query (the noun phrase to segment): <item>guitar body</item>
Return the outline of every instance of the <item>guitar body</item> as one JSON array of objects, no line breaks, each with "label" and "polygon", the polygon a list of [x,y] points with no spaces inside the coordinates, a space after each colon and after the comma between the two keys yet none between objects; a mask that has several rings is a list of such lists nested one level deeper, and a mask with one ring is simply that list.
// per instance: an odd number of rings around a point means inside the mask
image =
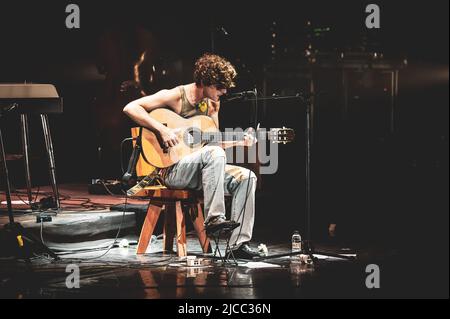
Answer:
[{"label": "guitar body", "polygon": [[219,132],[214,122],[210,117],[202,115],[195,116],[188,119],[184,118],[169,109],[159,108],[149,113],[151,117],[166,126],[174,130],[180,142],[176,146],[164,149],[156,134],[147,129],[143,128],[141,139],[143,156],[145,161],[158,168],[165,168],[173,165],[180,161],[183,157],[187,156],[203,147],[205,143],[202,142],[200,137],[202,133],[209,132]]}]

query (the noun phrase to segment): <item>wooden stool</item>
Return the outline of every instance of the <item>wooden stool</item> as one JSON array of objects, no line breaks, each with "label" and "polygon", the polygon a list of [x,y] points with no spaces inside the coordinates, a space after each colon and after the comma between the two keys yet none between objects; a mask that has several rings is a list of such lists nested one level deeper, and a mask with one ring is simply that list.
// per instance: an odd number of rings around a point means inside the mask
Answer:
[{"label": "wooden stool", "polygon": [[[202,207],[195,192],[187,190],[172,190],[162,186],[151,186],[143,189],[143,191],[136,196],[149,198],[149,203],[145,220],[141,232],[137,249],[137,254],[144,254],[147,249],[162,209],[165,208],[165,217],[163,241],[163,249],[172,251],[174,234],[176,234],[177,246],[177,253],[179,257],[187,255],[185,217],[182,208],[182,204],[186,204],[190,205],[190,215],[201,246],[204,253],[211,252],[209,239],[204,229],[204,219]],[[196,206],[198,214],[195,217],[192,212]]]}]

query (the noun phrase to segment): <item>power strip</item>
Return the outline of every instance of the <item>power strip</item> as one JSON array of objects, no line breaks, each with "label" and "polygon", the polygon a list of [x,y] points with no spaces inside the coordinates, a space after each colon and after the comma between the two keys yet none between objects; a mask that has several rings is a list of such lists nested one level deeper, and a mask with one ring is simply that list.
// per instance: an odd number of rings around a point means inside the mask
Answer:
[{"label": "power strip", "polygon": [[44,215],[38,215],[40,216],[36,216],[36,223],[51,222],[52,222],[52,216]]}]

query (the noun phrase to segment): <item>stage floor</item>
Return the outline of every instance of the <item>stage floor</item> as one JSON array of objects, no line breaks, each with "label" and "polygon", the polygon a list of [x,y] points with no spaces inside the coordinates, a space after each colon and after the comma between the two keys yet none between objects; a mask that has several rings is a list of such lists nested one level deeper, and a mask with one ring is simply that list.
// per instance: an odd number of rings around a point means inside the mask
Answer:
[{"label": "stage floor", "polygon": [[[410,273],[404,271],[404,261],[396,251],[384,248],[364,247],[355,248],[331,243],[316,243],[317,251],[328,252],[355,256],[354,261],[317,254],[318,262],[313,266],[294,263],[288,255],[250,263],[244,260],[238,260],[238,264],[224,264],[210,255],[203,256],[209,264],[203,267],[187,267],[185,261],[172,254],[162,252],[162,236],[156,237],[145,255],[136,256],[137,237],[143,217],[143,213],[110,211],[108,207],[125,202],[122,196],[88,195],[86,185],[63,185],[59,188],[63,198],[62,205],[63,210],[50,223],[36,224],[36,214],[15,213],[15,219],[60,256],[60,261],[52,261],[40,254],[27,263],[12,257],[6,241],[0,246],[0,298],[214,298],[264,299],[279,298],[366,298],[415,296],[418,291],[411,289]],[[370,264],[378,264],[383,271],[382,289],[368,289],[366,285],[366,267]],[[290,242],[281,243],[257,236],[254,240],[255,247],[262,242],[267,245],[269,256],[290,253]],[[80,288],[69,289],[66,285],[67,276],[66,267],[75,265],[80,271]],[[188,232],[188,254],[201,256],[201,248],[193,232]],[[5,233],[2,226],[8,222],[8,217],[4,210],[0,217],[0,234]],[[132,200],[128,204],[145,205],[144,201]],[[51,190],[46,187],[40,190],[43,196]],[[120,226],[121,230],[118,240],[114,240]],[[155,231],[156,235],[160,234],[161,225]],[[118,242],[127,243],[124,247],[119,247]],[[224,250],[224,246],[220,244],[219,249]],[[107,251],[115,241],[114,247]]]}]

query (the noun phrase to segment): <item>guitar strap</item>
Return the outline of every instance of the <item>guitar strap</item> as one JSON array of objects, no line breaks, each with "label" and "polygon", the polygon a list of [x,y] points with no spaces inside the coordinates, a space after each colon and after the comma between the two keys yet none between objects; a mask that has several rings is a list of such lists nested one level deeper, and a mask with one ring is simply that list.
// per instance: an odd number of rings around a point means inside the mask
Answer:
[{"label": "guitar strap", "polygon": [[127,196],[131,196],[129,197],[135,196],[141,192],[144,188],[151,185],[156,181],[160,182],[161,184],[161,180],[158,171],[154,171],[145,177],[137,184],[128,190],[127,191]]}]

